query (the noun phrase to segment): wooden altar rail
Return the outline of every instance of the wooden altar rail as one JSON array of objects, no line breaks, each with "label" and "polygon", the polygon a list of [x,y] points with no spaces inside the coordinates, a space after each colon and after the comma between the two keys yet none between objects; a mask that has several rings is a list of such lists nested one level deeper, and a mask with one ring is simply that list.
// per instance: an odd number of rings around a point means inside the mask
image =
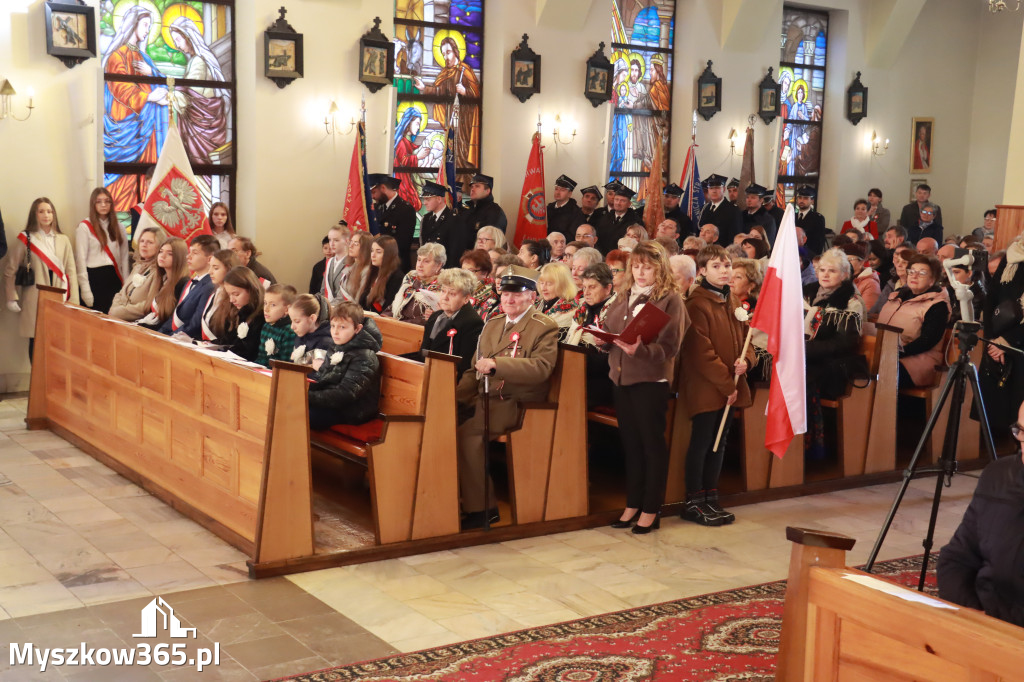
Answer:
[{"label": "wooden altar rail", "polygon": [[174,342],[167,337],[62,302],[62,290],[40,286],[34,361],[26,422],[29,429],[50,429],[259,561],[280,561],[313,555],[313,543],[306,367],[274,361],[272,377]]},{"label": "wooden altar rail", "polygon": [[822,682],[830,680],[942,680],[946,682],[1009,682],[1021,679],[1024,668],[1024,629],[930,596],[918,601],[923,595],[846,566],[846,552],[854,546],[854,540],[845,536],[792,527],[787,529],[787,539],[793,542],[775,679],[790,682]]}]

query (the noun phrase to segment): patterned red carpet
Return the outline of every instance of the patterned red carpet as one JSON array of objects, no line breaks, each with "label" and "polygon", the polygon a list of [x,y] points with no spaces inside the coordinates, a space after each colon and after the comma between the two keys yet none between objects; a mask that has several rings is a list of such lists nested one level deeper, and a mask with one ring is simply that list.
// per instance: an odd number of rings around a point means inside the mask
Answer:
[{"label": "patterned red carpet", "polygon": [[[774,680],[775,658],[781,626],[785,580],[546,626],[285,678],[299,682],[357,681],[366,682],[438,680],[468,682],[636,682],[644,680],[728,681],[767,682]],[[874,574],[908,586],[916,586],[920,568],[920,556],[877,563]],[[927,585],[934,590],[935,577],[932,569]]]}]

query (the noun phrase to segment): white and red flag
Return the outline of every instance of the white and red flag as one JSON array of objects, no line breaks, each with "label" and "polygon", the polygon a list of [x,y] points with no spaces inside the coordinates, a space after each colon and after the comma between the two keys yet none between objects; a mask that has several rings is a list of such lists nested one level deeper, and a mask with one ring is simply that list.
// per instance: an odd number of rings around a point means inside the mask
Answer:
[{"label": "white and red flag", "polygon": [[193,238],[200,234],[211,234],[207,216],[210,204],[210,190],[207,184],[194,175],[176,124],[172,120],[154,170],[154,174],[143,207],[143,211],[134,234],[138,236],[145,227],[160,226],[168,236],[181,238],[190,244]]},{"label": "white and red flag", "polygon": [[547,238],[547,225],[545,191],[543,154],[540,142],[540,133],[534,133],[523,186],[514,239],[514,243],[517,248],[526,240]]},{"label": "white and red flag", "polygon": [[793,206],[789,205],[786,209],[768,265],[758,302],[750,322],[751,326],[764,332],[768,337],[767,350],[773,357],[768,407],[765,446],[779,458],[783,456],[795,435],[806,433],[806,394],[803,296],[798,243]]}]

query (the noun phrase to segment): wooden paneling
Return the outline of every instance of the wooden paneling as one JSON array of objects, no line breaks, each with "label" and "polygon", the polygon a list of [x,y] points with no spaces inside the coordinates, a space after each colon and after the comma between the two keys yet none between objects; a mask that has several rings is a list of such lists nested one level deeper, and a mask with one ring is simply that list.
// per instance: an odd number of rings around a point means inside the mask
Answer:
[{"label": "wooden paneling", "polygon": [[[544,520],[545,503],[548,492],[547,488],[556,411],[553,407],[527,407],[522,412],[521,427],[510,432],[508,441],[512,495],[513,516],[517,524],[533,523]],[[562,481],[559,486],[578,485],[582,482]],[[558,490],[551,493],[558,494]]]},{"label": "wooden paneling", "polygon": [[898,367],[898,340],[901,329],[876,324],[876,335],[875,352],[877,360],[877,384],[868,427],[868,440],[864,473],[874,473],[894,470],[896,466],[896,432]]},{"label": "wooden paneling", "polygon": [[424,330],[423,326],[400,321],[389,317],[373,317],[382,333],[383,341],[381,352],[393,355],[401,355],[420,352]]},{"label": "wooden paneling", "polygon": [[557,406],[548,472],[544,517],[546,521],[587,515],[589,507],[588,480],[586,403],[580,393],[580,387],[585,386],[586,356],[585,352],[575,347],[562,345],[560,349],[558,366],[553,380],[550,398]]},{"label": "wooden paneling", "polygon": [[384,354],[379,354],[382,375],[388,377],[388,390],[382,391],[379,411],[385,414],[412,415],[422,414],[424,389],[424,367],[423,363]]},{"label": "wooden paneling", "polygon": [[997,205],[997,219],[994,250],[1005,250],[1015,238],[1024,231],[1024,206],[1008,205]]},{"label": "wooden paneling", "polygon": [[410,539],[418,539],[458,533],[459,527],[456,421],[454,417],[456,406],[455,392],[456,363],[454,357],[432,354],[427,358],[425,382],[426,394],[422,440],[418,465],[414,507]]}]

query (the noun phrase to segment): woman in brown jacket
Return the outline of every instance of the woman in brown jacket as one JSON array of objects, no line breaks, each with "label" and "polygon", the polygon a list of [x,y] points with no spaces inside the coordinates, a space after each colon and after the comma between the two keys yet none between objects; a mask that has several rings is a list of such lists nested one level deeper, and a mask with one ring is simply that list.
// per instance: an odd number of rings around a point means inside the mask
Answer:
[{"label": "woman in brown jacket", "polygon": [[687,314],[664,247],[652,240],[639,243],[630,256],[626,273],[616,297],[609,308],[604,327],[608,331],[619,335],[644,305],[653,305],[668,314],[669,319],[652,343],[645,345],[639,337],[632,345],[618,339],[610,349],[609,365],[620,435],[625,456],[627,491],[626,507],[619,520],[611,525],[616,528],[632,527],[632,533],[644,534],[660,527],[660,509],[664,501],[668,467],[668,446],[665,439],[666,415],[677,355],[688,325]]},{"label": "woman in brown jacket", "polygon": [[746,356],[740,357],[749,325],[737,317],[737,310],[743,310],[738,300],[730,291],[732,264],[728,253],[721,246],[712,244],[702,248],[697,257],[699,285],[693,288],[685,303],[692,325],[684,341],[682,355],[692,369],[682,387],[682,395],[692,419],[691,436],[686,458],[686,503],[680,517],[702,525],[715,526],[731,523],[736,517],[720,507],[718,501],[718,480],[721,472],[727,429],[723,434],[719,447],[714,450],[714,443],[724,410],[732,406],[745,407],[751,404],[749,388],[743,375],[754,362],[754,347],[749,345]]}]

